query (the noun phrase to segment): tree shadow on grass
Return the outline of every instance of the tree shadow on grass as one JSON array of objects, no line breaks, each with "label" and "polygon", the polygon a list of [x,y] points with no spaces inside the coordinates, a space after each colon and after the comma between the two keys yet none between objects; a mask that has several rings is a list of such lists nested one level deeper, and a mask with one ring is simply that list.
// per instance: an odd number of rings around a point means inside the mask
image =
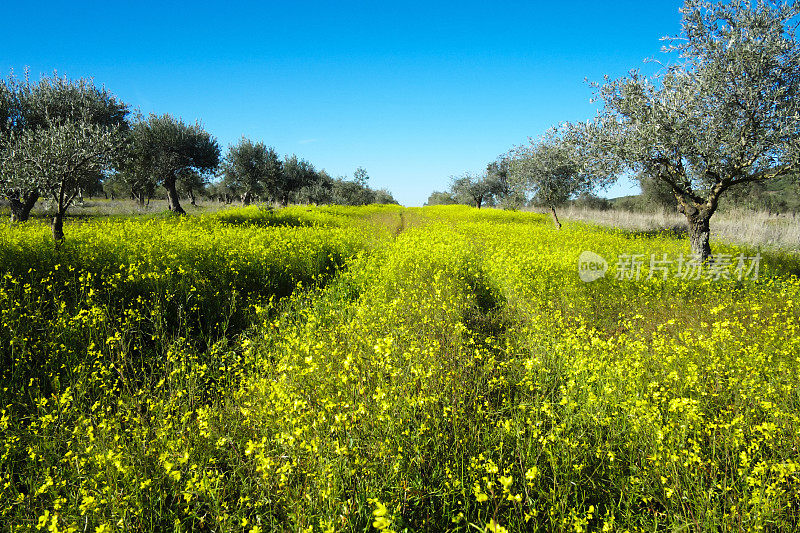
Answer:
[{"label": "tree shadow on grass", "polygon": [[259,207],[255,209],[251,208],[235,209],[219,212],[213,216],[218,221],[230,225],[269,227],[303,227],[336,225],[332,221],[314,215],[315,211],[309,208],[300,213],[295,210],[288,212],[283,209],[274,209],[270,207]]},{"label": "tree shadow on grass", "polygon": [[671,238],[680,239],[688,237],[688,229],[683,223],[664,227],[658,229],[646,230],[631,229],[617,228],[619,232],[627,236],[635,238],[637,237],[649,239],[664,238]]}]

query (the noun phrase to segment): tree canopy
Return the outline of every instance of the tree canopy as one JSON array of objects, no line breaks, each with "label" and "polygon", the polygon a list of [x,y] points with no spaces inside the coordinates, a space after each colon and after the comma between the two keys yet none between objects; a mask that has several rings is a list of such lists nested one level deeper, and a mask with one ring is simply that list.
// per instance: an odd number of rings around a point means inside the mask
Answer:
[{"label": "tree canopy", "polygon": [[[96,184],[116,163],[118,150],[122,143],[122,135],[128,128],[127,118],[128,106],[105,89],[96,87],[90,79],[71,80],[53,75],[34,83],[27,78],[23,82],[10,77],[0,82],[0,195],[10,201],[13,220],[25,220],[42,192],[49,192],[56,205],[58,223],[54,222],[54,234],[60,234],[60,220],[75,194]],[[65,193],[53,196],[54,187],[63,188]],[[64,180],[56,187],[53,181]]]},{"label": "tree canopy", "polygon": [[707,260],[710,256],[709,220],[718,207],[720,197],[731,188],[752,182],[768,180],[795,173],[798,169],[800,132],[800,54],[795,33],[800,2],[785,3],[736,0],[714,3],[697,0],[687,0],[682,9],[682,33],[667,39],[668,45],[665,49],[676,60],[651,77],[635,71],[622,78],[595,85],[604,107],[597,121],[601,131],[595,142],[621,166],[606,171],[617,175],[622,171],[642,172],[667,184],[676,198],[679,210],[687,216],[692,251]]},{"label": "tree canopy", "polygon": [[454,197],[460,200],[460,203],[464,203],[472,205],[480,209],[484,202],[491,197],[493,191],[492,186],[492,182],[488,179],[486,174],[466,173],[460,176],[452,178],[451,186],[451,190]]},{"label": "tree canopy", "polygon": [[283,170],[283,164],[274,149],[261,142],[253,143],[250,139],[242,138],[237,144],[230,147],[222,166],[225,186],[232,192],[240,196],[243,204],[247,205],[252,201],[253,197],[268,193],[272,196],[277,196],[276,192],[281,181]]},{"label": "tree canopy", "polygon": [[531,139],[529,145],[519,147],[514,150],[509,172],[509,180],[522,189],[532,194],[534,201],[550,208],[556,228],[562,227],[555,209],[581,193],[590,193],[599,183],[587,171],[580,156],[578,137],[576,134],[579,130],[574,126],[565,125],[559,128],[551,128],[540,139]]},{"label": "tree canopy", "polygon": [[167,114],[159,116],[151,114],[147,119],[140,119],[132,127],[130,148],[125,165],[124,171],[131,181],[142,184],[152,180],[164,187],[167,194],[169,210],[181,214],[186,214],[180,204],[176,184],[180,178],[190,172],[203,176],[214,171],[220,163],[220,149],[216,139],[203,129],[199,123],[189,125]]},{"label": "tree canopy", "polygon": [[123,143],[118,127],[107,128],[85,121],[62,121],[40,131],[27,129],[14,138],[4,157],[7,164],[2,172],[5,180],[20,190],[37,190],[52,200],[55,207],[55,212],[51,226],[54,239],[58,241],[63,239],[63,216],[83,187],[88,187],[97,181],[97,177],[113,165]]}]

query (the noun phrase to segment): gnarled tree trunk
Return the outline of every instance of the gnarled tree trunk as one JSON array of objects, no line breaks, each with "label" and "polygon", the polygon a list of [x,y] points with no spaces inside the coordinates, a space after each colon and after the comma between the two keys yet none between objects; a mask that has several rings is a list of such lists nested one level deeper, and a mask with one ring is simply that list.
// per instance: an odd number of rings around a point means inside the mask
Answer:
[{"label": "gnarled tree trunk", "polygon": [[691,216],[687,215],[687,219],[689,232],[689,236],[692,253],[700,257],[701,261],[705,262],[711,257],[709,221],[711,217],[700,214],[695,216]]},{"label": "gnarled tree trunk", "polygon": [[10,198],[11,216],[11,222],[23,222],[28,220],[32,209],[39,197],[38,191],[35,191],[22,196],[22,198]]},{"label": "gnarled tree trunk", "polygon": [[179,201],[179,196],[176,189],[176,180],[174,176],[164,179],[163,184],[167,192],[168,206],[169,210],[182,215],[186,214]]},{"label": "gnarled tree trunk", "polygon": [[698,207],[694,205],[681,203],[678,208],[679,212],[684,213],[687,219],[689,237],[692,253],[699,257],[702,262],[705,262],[711,258],[710,237],[710,229],[709,224],[713,211],[705,206]]},{"label": "gnarled tree trunk", "polygon": [[51,229],[54,240],[57,244],[64,240],[63,225],[63,213],[57,212],[54,216],[51,222]]}]

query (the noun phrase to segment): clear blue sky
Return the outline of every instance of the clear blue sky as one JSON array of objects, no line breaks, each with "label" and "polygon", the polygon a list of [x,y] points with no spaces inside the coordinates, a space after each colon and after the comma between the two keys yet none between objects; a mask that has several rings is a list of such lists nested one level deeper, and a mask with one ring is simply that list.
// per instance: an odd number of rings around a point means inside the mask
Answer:
[{"label": "clear blue sky", "polygon": [[[621,76],[660,52],[660,37],[679,33],[681,1],[449,2],[321,2],[288,0],[281,2],[10,2],[3,6],[5,22],[0,45],[0,72],[4,77],[12,68],[18,76],[29,65],[33,79],[56,71],[71,78],[91,77],[142,113],[170,113],[189,121],[200,120],[225,149],[243,135],[275,147],[280,154],[296,153],[334,176],[351,175],[359,165],[367,168],[373,188],[387,187],[404,205],[421,205],[432,191],[446,189],[451,175],[480,171],[497,156],[558,122],[589,119],[597,110],[584,79],[601,80],[603,75]],[[620,184],[605,194],[611,197],[634,192],[634,186]]]}]

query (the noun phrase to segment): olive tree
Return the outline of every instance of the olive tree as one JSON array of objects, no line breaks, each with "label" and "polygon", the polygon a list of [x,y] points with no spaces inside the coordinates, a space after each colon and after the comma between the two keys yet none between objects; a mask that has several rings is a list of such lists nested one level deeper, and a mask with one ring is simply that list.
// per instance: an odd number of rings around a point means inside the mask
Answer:
[{"label": "olive tree", "polygon": [[342,176],[333,181],[331,191],[331,202],[340,205],[367,205],[376,203],[376,192],[368,186],[369,178],[368,172],[363,167],[359,167],[354,171],[352,180]]},{"label": "olive tree", "polygon": [[140,207],[142,207],[149,203],[150,199],[154,197],[156,193],[157,183],[154,177],[147,172],[130,164],[130,154],[128,153],[125,158],[125,162],[122,168],[114,178],[114,182],[121,181],[129,193],[137,202]]},{"label": "olive tree", "polygon": [[458,203],[451,192],[445,191],[433,191],[429,196],[424,206],[445,205],[454,205]]},{"label": "olive tree", "polygon": [[347,179],[346,177],[338,177],[333,183],[331,194],[331,202],[338,205],[368,205],[374,202],[374,192],[369,187],[362,185],[359,181]]},{"label": "olive tree", "polygon": [[599,183],[588,171],[580,150],[581,144],[577,141],[584,133],[579,126],[566,125],[549,129],[540,139],[531,139],[528,145],[519,147],[513,150],[509,171],[509,181],[513,184],[532,195],[534,201],[549,208],[556,228],[562,228],[555,209],[580,194],[592,192]]},{"label": "olive tree", "polygon": [[243,204],[248,205],[252,200],[254,196],[260,196],[267,192],[274,192],[281,179],[283,168],[282,162],[274,149],[266,146],[261,142],[255,143],[243,137],[237,144],[230,147],[222,165],[223,182],[227,189],[239,195]]},{"label": "olive tree", "polygon": [[486,174],[480,174],[466,173],[458,177],[452,178],[451,187],[452,195],[462,203],[473,205],[480,209],[486,200],[491,198],[493,191],[492,183],[488,178]]},{"label": "olive tree", "polygon": [[283,163],[283,170],[280,181],[276,186],[274,193],[274,197],[280,201],[281,205],[287,206],[292,195],[305,187],[312,185],[317,181],[317,172],[311,163],[292,154],[291,156],[286,156]]},{"label": "olive tree", "polygon": [[664,181],[650,176],[641,172],[636,178],[641,189],[641,198],[645,208],[660,210],[676,209],[677,203],[672,188]]},{"label": "olive tree", "polygon": [[198,124],[189,125],[167,114],[159,116],[151,114],[147,119],[140,119],[132,127],[130,137],[130,145],[124,166],[124,173],[132,182],[143,184],[150,180],[163,186],[166,190],[169,210],[179,214],[186,214],[180,203],[176,185],[182,176],[196,178],[192,173],[202,176],[214,171],[218,167],[220,160],[220,151],[217,141]]},{"label": "olive tree", "polygon": [[687,0],[682,8],[682,30],[679,36],[668,38],[665,50],[675,60],[650,77],[635,71],[622,78],[594,85],[604,106],[597,121],[602,128],[594,142],[622,165],[610,173],[617,175],[626,172],[643,173],[668,185],[677,201],[678,210],[686,216],[692,251],[705,261],[711,256],[709,222],[726,190],[745,184],[789,176],[798,170],[800,134],[800,54],[795,32],[800,2],[754,1],[737,0],[715,3],[699,0]]},{"label": "olive tree", "polygon": [[204,173],[197,172],[193,169],[185,169],[179,173],[177,181],[178,191],[188,197],[192,206],[197,206],[197,194],[204,194],[210,178]]},{"label": "olive tree", "polygon": [[314,182],[303,187],[295,192],[292,197],[293,201],[299,204],[312,204],[321,205],[335,203],[338,196],[336,186],[339,180],[335,180],[323,169],[316,173],[316,178]]},{"label": "olive tree", "polygon": [[13,77],[9,76],[6,80],[0,80],[0,152],[3,158],[0,162],[0,195],[9,201],[11,209],[11,221],[25,221],[39,197],[38,189],[34,188],[21,189],[19,184],[12,184],[9,178],[10,163],[5,157],[6,149],[11,141],[11,136],[20,133],[22,128],[22,101],[21,94],[22,88]]},{"label": "olive tree", "polygon": [[94,124],[88,120],[65,120],[57,122],[42,130],[27,129],[11,136],[10,142],[4,148],[2,157],[5,163],[0,171],[1,180],[13,189],[24,191],[36,190],[38,194],[45,194],[52,200],[55,211],[51,224],[52,234],[57,243],[63,239],[63,217],[82,189],[96,183],[97,176],[108,170],[114,163],[124,141],[118,126],[108,128]]},{"label": "olive tree", "polygon": [[[127,119],[128,107],[104,88],[95,87],[92,81],[84,79],[73,80],[55,76],[43,77],[39,82],[33,83],[26,77],[24,81],[19,81],[10,76],[6,80],[0,81],[0,153],[7,155],[15,153],[11,144],[24,139],[29,143],[36,137],[47,137],[46,131],[52,127],[65,128],[68,121],[88,125],[95,125],[103,129],[124,133],[128,127]],[[0,167],[5,169],[4,178],[0,178],[0,195],[10,200],[13,220],[25,221],[42,192],[34,178],[9,180],[13,173],[8,167],[14,163],[7,160],[0,160]],[[91,184],[86,175],[82,178],[79,190],[95,184],[102,174],[97,171]],[[30,151],[31,147],[27,145],[24,150]],[[59,137],[63,131],[53,135]]]}]

